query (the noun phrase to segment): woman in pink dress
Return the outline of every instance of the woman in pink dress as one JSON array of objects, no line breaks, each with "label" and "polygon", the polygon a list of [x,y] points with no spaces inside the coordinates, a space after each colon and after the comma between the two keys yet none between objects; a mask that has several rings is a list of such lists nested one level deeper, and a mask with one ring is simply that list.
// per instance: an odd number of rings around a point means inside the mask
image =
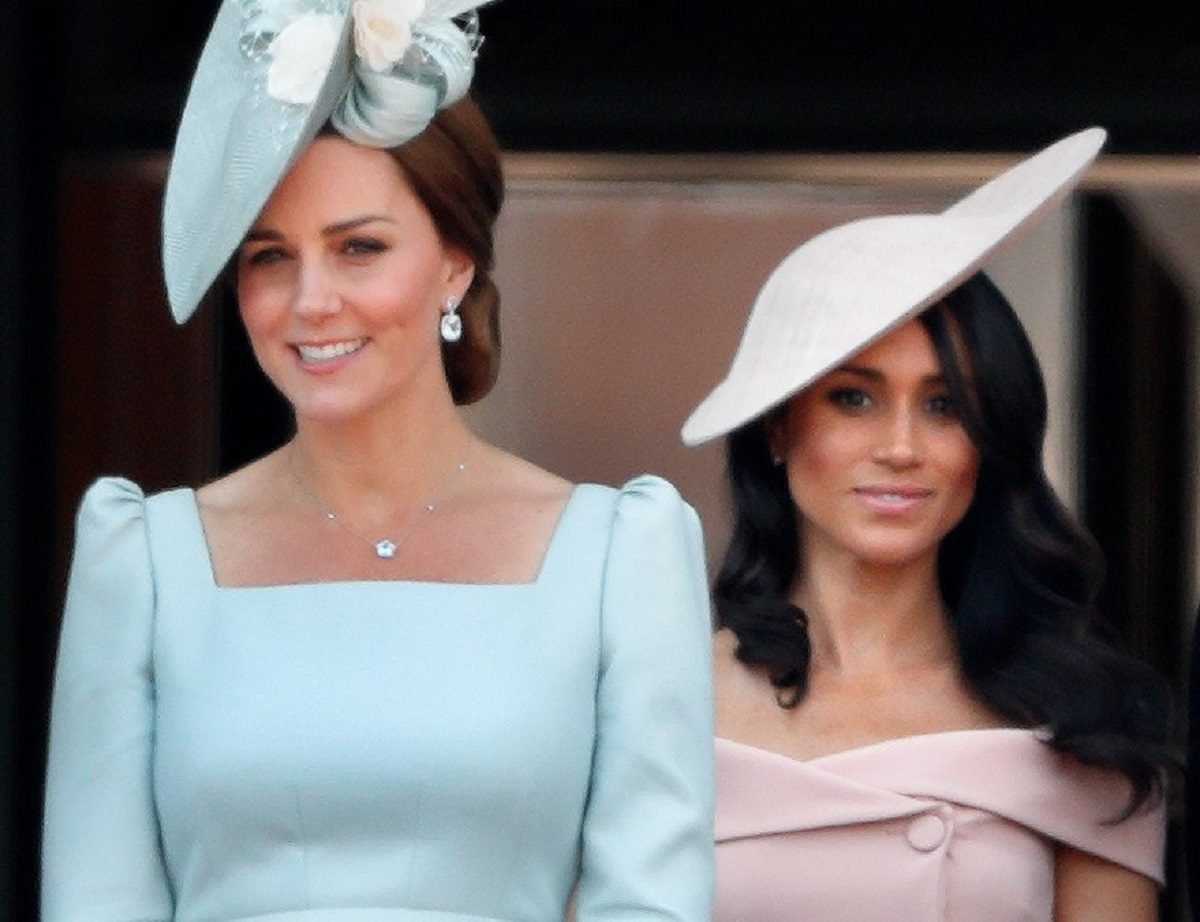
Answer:
[{"label": "woman in pink dress", "polygon": [[846,224],[811,239],[781,262],[760,292],[728,375],[696,409],[682,430],[688,445],[725,435],[735,518],[733,535],[716,580],[717,920],[748,922],[1152,920],[1163,878],[1164,796],[1174,758],[1168,746],[1171,698],[1160,677],[1101,637],[1092,624],[1102,558],[1093,540],[1052,491],[1041,458],[1047,411],[1043,378],[1029,340],[1007,301],[981,269],[993,255],[1061,201],[1099,152],[1106,133],[1095,127],[1064,138],[937,214],[878,217]]}]

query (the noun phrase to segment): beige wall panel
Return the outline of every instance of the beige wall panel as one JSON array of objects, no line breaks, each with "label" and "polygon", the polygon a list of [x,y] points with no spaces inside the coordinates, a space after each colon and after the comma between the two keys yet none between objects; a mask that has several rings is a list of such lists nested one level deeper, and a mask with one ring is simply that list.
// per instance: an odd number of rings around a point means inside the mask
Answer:
[{"label": "beige wall panel", "polygon": [[989,274],[1010,300],[1030,337],[1044,373],[1048,400],[1048,428],[1045,446],[1045,459],[1049,478],[1069,507],[1078,508],[1079,479],[1076,460],[1081,433],[1078,357],[1081,353],[1079,289],[1075,283],[1076,223],[1074,210],[1068,207],[1055,212],[1006,250],[988,268]]},{"label": "beige wall panel", "polygon": [[[959,193],[811,186],[797,183],[653,182],[573,182],[523,180],[512,184],[498,233],[497,278],[502,294],[503,361],[497,390],[468,413],[480,433],[571,479],[618,483],[646,471],[669,477],[698,509],[705,526],[710,562],[715,562],[728,533],[720,441],[689,450],[679,442],[679,429],[691,409],[724,374],[755,295],[771,269],[798,243],[825,228],[859,216],[888,211],[938,210]],[[1067,225],[1059,220],[1004,258],[1000,282],[1012,296],[1027,300],[1058,382],[1055,402],[1067,400],[1072,345],[1057,314],[1069,284],[1056,260],[1066,251],[1059,238]]]}]

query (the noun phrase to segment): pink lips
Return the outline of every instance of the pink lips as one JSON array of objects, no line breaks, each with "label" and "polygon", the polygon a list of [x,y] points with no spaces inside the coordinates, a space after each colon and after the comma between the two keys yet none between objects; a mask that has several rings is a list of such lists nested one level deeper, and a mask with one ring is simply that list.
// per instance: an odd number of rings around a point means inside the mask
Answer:
[{"label": "pink lips", "polygon": [[915,509],[932,495],[932,490],[910,486],[890,485],[872,485],[855,488],[854,492],[869,510],[879,515],[897,516],[909,513]]}]

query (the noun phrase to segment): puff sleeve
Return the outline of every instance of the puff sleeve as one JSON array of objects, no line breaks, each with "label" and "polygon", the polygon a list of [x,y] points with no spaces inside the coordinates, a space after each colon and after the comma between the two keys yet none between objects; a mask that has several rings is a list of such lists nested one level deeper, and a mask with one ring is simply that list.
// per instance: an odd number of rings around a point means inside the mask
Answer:
[{"label": "puff sleeve", "polygon": [[601,659],[597,693],[597,730],[589,798],[584,821],[582,864],[576,898],[576,917],[579,921],[664,919],[706,922],[711,919],[713,878],[713,730],[711,672],[711,618],[701,530],[697,515],[666,480],[647,475],[627,482],[616,502],[603,581]]},{"label": "puff sleeve", "polygon": [[58,650],[51,711],[42,854],[42,922],[100,922],[168,920],[173,917],[172,901],[161,854],[151,778],[154,700],[152,649],[154,593],[141,490],[130,481],[102,477],[87,490],[77,513],[75,543]]}]

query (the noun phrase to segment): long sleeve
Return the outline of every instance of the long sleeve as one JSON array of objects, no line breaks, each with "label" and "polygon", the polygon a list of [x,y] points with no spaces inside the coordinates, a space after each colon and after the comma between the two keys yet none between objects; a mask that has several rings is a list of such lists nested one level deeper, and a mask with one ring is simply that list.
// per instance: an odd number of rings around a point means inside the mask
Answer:
[{"label": "long sleeve", "polygon": [[172,901],[162,859],[151,777],[154,700],[152,650],[154,591],[145,526],[143,493],[133,482],[105,477],[90,486],[77,513],[76,536],[57,659],[50,728],[42,861],[42,922],[148,922],[173,918]]},{"label": "long sleeve", "polygon": [[656,477],[644,476],[626,483],[617,501],[605,570],[602,607],[602,648],[597,707],[598,728],[584,832],[582,863],[575,917],[582,922],[655,919],[706,922],[711,919],[713,876],[713,741],[711,671],[711,620],[701,532],[697,515],[670,484]]}]

